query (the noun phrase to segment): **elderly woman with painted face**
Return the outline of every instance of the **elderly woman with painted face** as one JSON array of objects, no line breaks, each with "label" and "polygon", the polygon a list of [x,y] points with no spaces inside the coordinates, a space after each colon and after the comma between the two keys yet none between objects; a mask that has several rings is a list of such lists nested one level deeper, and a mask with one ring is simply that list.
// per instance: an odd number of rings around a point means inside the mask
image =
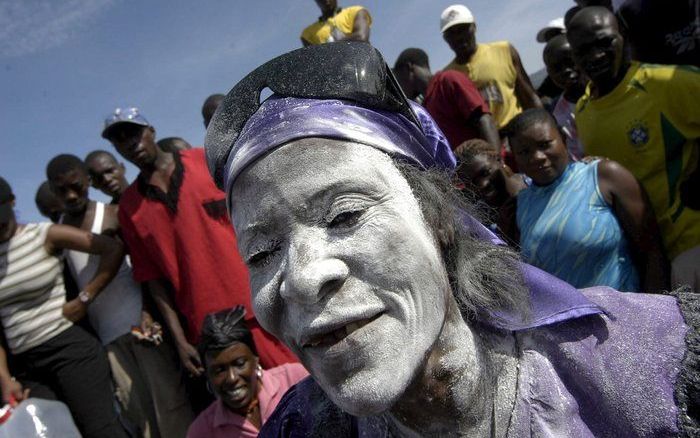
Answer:
[{"label": "elderly woman with painted face", "polygon": [[[690,418],[698,359],[686,338],[696,341],[697,300],[685,293],[678,297],[620,293],[604,287],[579,290],[531,266],[520,264],[515,254],[469,216],[451,187],[449,171],[456,165],[446,140],[423,110],[406,102],[378,51],[362,43],[336,43],[293,51],[259,67],[231,90],[208,129],[206,144],[210,169],[217,184],[225,190],[241,253],[249,266],[253,306],[262,325],[291,348],[313,376],[292,387],[263,428],[260,436],[497,436],[666,436],[697,426],[697,419]],[[267,86],[276,94],[259,104],[260,91]]]},{"label": "elderly woman with painted face", "polygon": [[228,438],[257,437],[262,424],[268,419],[289,387],[306,377],[308,373],[300,364],[292,363],[265,370],[260,365],[252,335],[244,321],[245,307],[239,306],[233,309],[229,309],[210,314],[205,318],[198,348],[205,365],[209,388],[216,396],[217,400],[199,415],[188,431],[187,438]]}]

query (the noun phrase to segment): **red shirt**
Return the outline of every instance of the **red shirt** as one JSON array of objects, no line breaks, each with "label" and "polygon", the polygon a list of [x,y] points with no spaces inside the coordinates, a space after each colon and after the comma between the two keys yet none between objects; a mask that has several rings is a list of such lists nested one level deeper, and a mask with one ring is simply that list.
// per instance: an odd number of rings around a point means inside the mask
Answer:
[{"label": "red shirt", "polygon": [[133,275],[136,281],[143,282],[162,278],[168,280],[174,288],[174,299],[178,309],[187,321],[186,331],[189,342],[196,343],[205,316],[209,313],[243,304],[246,308],[246,319],[253,319],[247,269],[237,250],[236,238],[224,206],[219,201],[225,200],[225,194],[216,187],[206,167],[204,149],[198,148],[180,152],[181,166],[177,165],[171,181],[169,192],[176,191],[173,187],[181,168],[181,183],[174,212],[165,202],[147,194],[155,188],[138,180],[131,184],[121,197],[119,208],[119,218],[123,237],[128,247],[133,266]]},{"label": "red shirt", "polygon": [[449,70],[437,72],[429,82],[423,104],[448,139],[453,150],[465,141],[481,136],[476,124],[481,115],[490,113],[489,107],[471,80],[461,72]]},{"label": "red shirt", "polygon": [[[253,438],[258,436],[259,430],[245,418],[229,410],[218,398],[194,420],[187,433],[187,438],[236,438],[249,437]],[[308,372],[300,364],[289,364],[264,371],[259,386],[258,398],[262,423],[264,424],[272,414],[285,393],[292,386],[307,376]]]}]

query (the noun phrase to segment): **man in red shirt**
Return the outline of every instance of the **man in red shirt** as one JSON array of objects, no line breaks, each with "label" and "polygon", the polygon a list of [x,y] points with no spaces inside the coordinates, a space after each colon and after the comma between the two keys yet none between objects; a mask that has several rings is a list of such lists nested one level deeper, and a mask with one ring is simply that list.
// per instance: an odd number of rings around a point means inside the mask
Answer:
[{"label": "man in red shirt", "polygon": [[[244,304],[247,311],[247,322],[258,350],[261,364],[266,368],[298,361],[283,345],[259,326],[252,312],[247,269],[237,251],[236,239],[225,207],[225,194],[216,188],[207,170],[203,149],[199,148],[176,152],[166,152],[157,147],[155,140],[155,130],[135,108],[118,109],[106,119],[102,136],[110,142],[122,156],[140,169],[140,174],[120,197],[119,219],[123,236],[131,256],[135,281],[146,282],[174,338],[181,361],[191,374],[200,375],[204,368],[195,347],[204,318],[206,314]],[[178,310],[186,322],[184,329],[179,319]]]},{"label": "man in red shirt", "polygon": [[410,48],[402,52],[395,63],[394,72],[402,88],[408,97],[420,102],[422,95],[422,103],[446,136],[453,150],[466,141],[475,138],[482,138],[494,146],[495,150],[501,150],[501,140],[488,106],[475,86],[468,77],[460,72],[448,70],[432,74],[429,65],[428,55],[422,49]]}]

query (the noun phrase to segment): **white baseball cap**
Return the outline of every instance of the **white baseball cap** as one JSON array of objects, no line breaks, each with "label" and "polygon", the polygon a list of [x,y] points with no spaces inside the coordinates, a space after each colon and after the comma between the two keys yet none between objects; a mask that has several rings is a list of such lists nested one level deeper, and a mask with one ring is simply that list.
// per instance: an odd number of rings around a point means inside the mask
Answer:
[{"label": "white baseball cap", "polygon": [[473,14],[466,6],[457,4],[458,5],[451,5],[444,10],[441,15],[440,26],[441,32],[445,32],[449,28],[458,24],[470,24],[475,22]]},{"label": "white baseball cap", "polygon": [[539,31],[536,38],[538,42],[542,43],[547,42],[547,38],[548,34],[552,31],[557,31],[560,33],[565,33],[565,29],[564,18],[560,17],[549,21],[547,25]]}]

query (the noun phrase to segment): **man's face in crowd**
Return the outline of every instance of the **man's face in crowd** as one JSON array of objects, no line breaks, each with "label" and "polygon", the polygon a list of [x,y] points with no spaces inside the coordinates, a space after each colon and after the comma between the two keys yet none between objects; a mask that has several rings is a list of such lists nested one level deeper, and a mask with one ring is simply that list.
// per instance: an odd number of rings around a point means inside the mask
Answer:
[{"label": "man's face in crowd", "polygon": [[118,197],[128,186],[128,182],[125,177],[126,170],[124,165],[118,162],[111,157],[103,154],[92,159],[86,163],[91,178],[92,186],[109,196],[114,197]]},{"label": "man's face in crowd", "polygon": [[74,168],[56,176],[56,177],[49,179],[51,190],[64,205],[66,213],[73,215],[79,215],[84,213],[89,201],[88,194],[90,183],[88,175],[83,169]]},{"label": "man's face in crowd", "polygon": [[564,90],[569,90],[576,87],[583,88],[583,80],[574,61],[571,47],[565,35],[558,35],[548,42],[544,52],[544,60],[547,70],[548,75],[557,86]]},{"label": "man's face in crowd", "polygon": [[392,70],[400,86],[408,98],[412,99],[416,97],[417,93],[416,89],[414,82],[414,77],[411,66],[404,64]]},{"label": "man's face in crowd", "polygon": [[472,23],[467,24],[457,24],[446,29],[442,36],[457,56],[464,55],[471,55],[476,49],[476,36],[475,38],[476,26]]},{"label": "man's face in crowd", "polygon": [[154,164],[158,154],[158,148],[155,139],[155,130],[150,126],[143,126],[132,123],[120,123],[111,129],[109,135],[109,140],[121,155],[126,159],[141,169],[150,167]]},{"label": "man's face in crowd", "polygon": [[501,170],[502,164],[499,159],[483,154],[479,154],[474,157],[470,163],[459,166],[457,173],[460,179],[466,184],[471,185],[486,202],[495,207],[499,206],[505,199],[508,195],[506,188],[506,183],[504,175]]},{"label": "man's face in crowd", "polygon": [[54,223],[58,223],[62,214],[64,213],[65,207],[62,201],[50,190],[50,184],[44,183],[40,188],[36,200],[36,204],[39,211],[43,216],[49,218]]},{"label": "man's face in crowd", "polygon": [[582,9],[572,20],[567,35],[572,51],[573,59],[581,70],[597,85],[609,83],[619,77],[624,59],[624,41],[619,32],[615,18],[611,13],[601,8]]},{"label": "man's face in crowd", "polygon": [[64,213],[65,209],[62,204],[57,199],[56,203],[44,204],[37,207],[42,215],[47,218],[54,223],[58,223],[62,214]]},{"label": "man's face in crowd", "polygon": [[337,0],[315,0],[316,3],[323,15],[329,16],[333,14],[337,8]]},{"label": "man's face in crowd", "polygon": [[388,410],[404,392],[422,367],[444,324],[448,299],[452,299],[448,278],[436,240],[423,219],[420,207],[407,182],[387,155],[371,147],[342,141],[310,138],[296,141],[277,149],[254,164],[238,177],[230,195],[233,201],[232,220],[236,230],[239,250],[249,268],[252,297],[255,313],[262,326],[283,341],[301,360],[330,398],[343,409],[355,415],[372,415]]}]

